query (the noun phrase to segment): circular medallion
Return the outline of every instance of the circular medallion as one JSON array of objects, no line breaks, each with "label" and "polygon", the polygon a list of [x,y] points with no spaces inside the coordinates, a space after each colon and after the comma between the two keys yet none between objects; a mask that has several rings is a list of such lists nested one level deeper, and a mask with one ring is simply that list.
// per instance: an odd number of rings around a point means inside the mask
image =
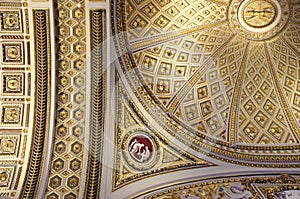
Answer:
[{"label": "circular medallion", "polygon": [[146,137],[142,135],[139,135],[132,138],[129,143],[128,150],[132,158],[136,161],[141,163],[145,163],[149,161],[151,158],[153,151],[153,145],[151,141]]},{"label": "circular medallion", "polygon": [[289,15],[289,6],[286,0],[279,1],[275,0],[234,0],[231,4],[228,14],[228,20],[229,18],[231,28],[238,34],[248,39],[253,40],[265,40],[277,35],[284,27],[287,22]]},{"label": "circular medallion", "polygon": [[140,170],[144,170],[149,169],[153,167],[157,161],[157,156],[158,152],[157,147],[157,143],[153,137],[147,133],[143,131],[139,131],[135,132],[131,132],[124,138],[123,145],[124,156],[128,164],[134,168]]},{"label": "circular medallion", "polygon": [[278,2],[274,1],[256,0],[252,1],[245,1],[241,6],[239,14],[241,15],[241,21],[246,25],[246,29],[248,27],[260,29],[260,28],[264,28],[269,26],[272,24],[276,25],[275,20],[275,19],[279,19],[281,14],[282,13],[278,12],[280,9]]}]

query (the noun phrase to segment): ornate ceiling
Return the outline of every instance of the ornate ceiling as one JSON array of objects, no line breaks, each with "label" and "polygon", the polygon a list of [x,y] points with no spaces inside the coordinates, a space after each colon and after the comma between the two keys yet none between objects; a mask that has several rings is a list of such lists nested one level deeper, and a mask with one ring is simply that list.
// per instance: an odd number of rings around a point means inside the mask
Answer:
[{"label": "ornate ceiling", "polygon": [[[282,166],[282,160],[298,159],[298,152],[294,153],[290,149],[298,149],[299,137],[299,106],[297,100],[299,96],[298,70],[299,66],[299,30],[298,1],[229,1],[154,1],[149,2],[133,0],[119,3],[115,8],[117,17],[123,19],[116,27],[120,41],[124,46],[119,47],[124,59],[123,67],[125,78],[136,81],[131,85],[139,87],[140,96],[146,100],[142,105],[153,110],[152,117],[160,123],[170,134],[192,144],[200,153],[207,149],[218,158],[226,156],[240,162],[259,160],[261,166],[267,166],[269,160],[276,167],[273,158],[280,161],[278,166]],[[269,157],[269,151],[282,151]]]},{"label": "ornate ceiling", "polygon": [[300,155],[300,0],[114,0],[110,1],[90,0],[18,0],[0,1],[0,116],[0,198],[62,198],[66,199],[85,198],[150,198],[171,199],[256,198],[297,199],[300,195]]}]

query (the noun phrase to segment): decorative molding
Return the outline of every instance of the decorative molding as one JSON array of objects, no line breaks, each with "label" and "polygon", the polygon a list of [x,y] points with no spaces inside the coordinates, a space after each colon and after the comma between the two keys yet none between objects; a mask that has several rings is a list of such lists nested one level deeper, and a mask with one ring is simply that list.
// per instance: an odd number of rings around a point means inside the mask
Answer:
[{"label": "decorative molding", "polygon": [[257,176],[229,176],[225,178],[200,179],[195,181],[185,182],[158,188],[155,190],[151,190],[134,197],[132,198],[154,199],[152,198],[165,199],[179,199],[184,198],[199,199],[203,199],[222,198],[227,199],[239,197],[242,197],[246,199],[255,198],[268,198],[273,199],[278,198],[283,199],[278,194],[285,191],[292,190],[300,190],[300,180],[299,176],[295,176],[287,174],[283,174],[280,176],[273,175]]},{"label": "decorative molding", "polygon": [[[184,150],[174,145],[159,134],[149,125],[149,121],[144,117],[142,112],[137,107],[124,87],[120,78],[118,78],[116,97],[117,98],[116,117],[117,119],[115,131],[115,146],[116,144],[113,175],[113,192],[129,184],[140,180],[180,170],[195,168],[200,168],[216,166],[216,164],[209,162],[190,154]],[[150,150],[147,156],[147,148]]]},{"label": "decorative molding", "polygon": [[48,132],[49,111],[50,109],[49,105],[50,101],[50,65],[50,38],[49,34],[50,30],[49,23],[49,13],[48,9],[34,9],[33,11],[35,38],[35,47],[36,55],[35,59],[36,71],[36,82],[35,111],[34,122],[33,139],[31,148],[30,161],[23,190],[19,198],[34,198],[37,190],[38,190],[38,183],[40,176],[42,168],[42,162],[44,158],[44,149],[46,141],[45,138]]},{"label": "decorative molding", "polygon": [[85,181],[86,172],[87,160],[84,156],[85,144],[86,110],[86,69],[87,57],[86,50],[87,43],[86,38],[86,1],[82,0],[71,0],[69,1],[56,1],[54,4],[55,13],[54,14],[56,34],[55,40],[57,49],[56,60],[56,103],[55,112],[56,117],[53,143],[53,150],[51,160],[51,168],[49,168],[49,175],[47,181],[48,186],[45,192],[45,198],[77,198],[80,192],[81,181]]},{"label": "decorative molding", "polygon": [[102,162],[103,148],[104,114],[105,100],[105,84],[104,86],[105,78],[105,49],[105,34],[106,10],[90,10],[91,26],[91,50],[91,72],[92,76],[91,85],[91,105],[92,109],[91,114],[91,118],[90,127],[91,125],[89,152],[88,168],[87,179],[85,184],[86,188],[85,194],[85,198],[95,199],[96,198],[100,198],[100,193],[102,178],[102,170],[103,160]]}]

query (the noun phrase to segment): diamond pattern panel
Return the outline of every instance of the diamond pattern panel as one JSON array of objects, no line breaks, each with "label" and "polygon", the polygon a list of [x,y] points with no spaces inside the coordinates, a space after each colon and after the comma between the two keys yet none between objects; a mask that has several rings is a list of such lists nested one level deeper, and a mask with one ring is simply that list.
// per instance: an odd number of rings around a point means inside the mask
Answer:
[{"label": "diamond pattern panel", "polygon": [[280,40],[277,40],[271,43],[270,42],[270,47],[272,56],[278,76],[287,99],[291,105],[292,110],[295,116],[298,121],[300,120],[300,72],[299,74],[300,63],[299,59],[295,54],[290,48],[286,46],[284,42]]},{"label": "diamond pattern panel", "polygon": [[[149,177],[152,173],[163,174],[166,172],[178,171],[178,169],[183,169],[193,167],[206,167],[214,165],[199,158],[197,158],[189,154],[177,147],[171,147],[170,143],[161,140],[159,136],[142,121],[145,121],[142,114],[136,111],[137,107],[134,103],[130,104],[127,100],[131,100],[121,81],[118,81],[118,103],[117,107],[118,113],[118,121],[117,126],[119,130],[116,134],[116,146],[123,146],[117,149],[115,153],[116,158],[115,160],[113,176],[114,180],[113,185],[113,189],[119,188],[129,183]],[[139,136],[148,136],[153,142],[152,148],[153,150],[152,154],[153,160],[149,162],[143,160],[139,161],[139,159],[132,159],[130,155],[138,152],[130,149],[130,147],[134,148],[137,140]],[[127,141],[131,137],[135,137],[135,142],[131,143],[129,148],[127,145]],[[144,150],[142,149],[135,148],[139,150]],[[144,146],[144,144],[139,146]]]},{"label": "diamond pattern panel", "polygon": [[220,57],[217,61],[217,65],[220,71],[220,75],[222,79],[222,83],[224,88],[225,88],[226,94],[229,100],[232,96],[232,95],[236,81],[237,75],[240,68],[241,63],[243,55],[244,55],[245,47],[246,44],[243,41],[239,40],[235,40],[228,48]]},{"label": "diamond pattern panel", "polygon": [[211,30],[203,31],[194,35],[185,37],[148,49],[144,51],[138,52],[133,55],[137,63],[136,63],[142,74],[147,84],[161,101],[166,105],[171,97],[173,96],[184,83],[198,68],[202,66],[202,63],[222,45],[227,41],[231,34],[227,25],[222,25]]},{"label": "diamond pattern panel", "polygon": [[[210,150],[208,145],[202,146],[202,142],[196,143],[194,138],[208,136],[212,142],[216,141],[223,147],[224,151],[214,146],[221,155],[226,155],[244,162],[246,156],[263,164],[265,160],[270,160],[270,165],[274,162],[269,155],[269,151],[280,150],[280,154],[276,154],[276,161],[281,158],[286,149],[293,149],[299,141],[298,136],[300,132],[298,128],[300,115],[298,111],[300,107],[299,58],[299,36],[298,16],[299,6],[297,2],[284,0],[274,4],[270,1],[251,1],[247,2],[240,0],[229,1],[211,0],[155,0],[146,2],[141,0],[128,0],[125,18],[120,27],[127,27],[128,34],[124,34],[125,40],[121,36],[119,42],[128,41],[129,47],[120,46],[123,53],[133,54],[133,60],[124,55],[121,65],[123,69],[131,69],[132,65],[138,69],[138,79],[127,76],[129,81],[133,80],[139,87],[141,82],[149,89],[141,91],[140,96],[144,97],[146,108],[153,108],[153,118],[162,123],[175,136],[180,136],[198,145],[200,151],[204,148]],[[160,106],[153,106],[159,99],[164,104],[166,113],[162,113]],[[261,26],[255,26],[265,20],[270,20],[268,24]],[[269,5],[275,9],[270,11],[268,6],[262,9],[261,4]],[[279,16],[277,10],[277,5],[281,7]],[[258,151],[266,156],[256,156]],[[269,16],[262,16],[257,13],[264,13]],[[177,117],[173,123],[174,113]],[[278,166],[282,166],[280,159]],[[178,118],[181,124],[176,123]]]},{"label": "diamond pattern panel", "polygon": [[230,103],[224,91],[225,89],[220,79],[220,72],[215,65],[210,68],[207,71],[200,79],[196,86],[188,93],[184,100],[181,104],[176,113],[176,115],[186,122],[200,131],[205,133],[222,139],[226,139],[225,130],[227,117],[227,110]]},{"label": "diamond pattern panel", "polygon": [[240,65],[242,60],[242,56],[245,50],[245,43],[239,40],[235,40],[225,51],[207,71],[200,79],[195,87],[186,97],[177,111],[176,115],[183,120],[200,131],[216,137],[223,140],[227,140],[227,135],[225,134],[225,130],[228,120],[228,111],[230,104],[231,96],[233,91]]},{"label": "diamond pattern panel", "polygon": [[292,15],[291,16],[294,21],[299,21],[300,19],[300,6],[299,2],[297,3],[295,3],[292,7]]},{"label": "diamond pattern panel", "polygon": [[217,21],[222,20],[226,18],[226,6],[213,3],[209,1],[199,0],[194,1],[192,0],[177,0],[173,1],[165,0],[157,0],[149,2],[147,1],[140,1],[130,0],[125,3],[127,27],[128,27],[128,36],[129,40],[140,38],[147,37],[157,34],[180,29],[194,26]]},{"label": "diamond pattern panel", "polygon": [[289,138],[291,142],[295,141],[289,137],[288,127],[284,117],[280,109],[280,104],[278,100],[278,97],[273,86],[274,84],[271,78],[265,53],[263,53],[264,49],[263,45],[252,45],[249,52],[250,52],[246,63],[246,67],[244,76],[240,102],[240,110],[238,128],[239,141],[245,143],[273,144],[284,143]]},{"label": "diamond pattern panel", "polygon": [[287,28],[284,34],[285,38],[287,38],[287,40],[293,44],[299,51],[300,47],[300,28],[299,24],[293,24],[291,23]]}]

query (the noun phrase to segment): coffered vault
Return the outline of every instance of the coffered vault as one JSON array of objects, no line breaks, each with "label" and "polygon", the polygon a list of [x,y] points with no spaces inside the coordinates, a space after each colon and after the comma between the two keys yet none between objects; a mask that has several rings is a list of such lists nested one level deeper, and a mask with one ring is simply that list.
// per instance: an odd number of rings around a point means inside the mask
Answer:
[{"label": "coffered vault", "polygon": [[299,198],[300,102],[300,2],[296,0],[116,0],[109,1],[90,0],[2,0],[0,4],[0,81],[0,198],[63,198],[67,199],[78,198],[175,198],[207,199],[221,198]]}]

